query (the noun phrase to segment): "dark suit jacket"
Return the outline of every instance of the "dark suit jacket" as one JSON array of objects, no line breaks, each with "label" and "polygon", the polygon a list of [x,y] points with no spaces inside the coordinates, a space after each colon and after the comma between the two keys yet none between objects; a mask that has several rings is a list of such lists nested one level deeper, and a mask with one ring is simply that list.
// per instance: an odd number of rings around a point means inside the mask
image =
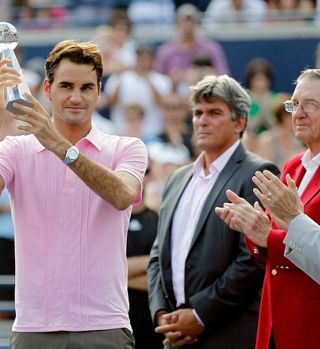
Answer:
[{"label": "dark suit jacket", "polygon": [[[205,325],[205,331],[195,345],[187,346],[188,348],[225,349],[252,349],[255,342],[260,293],[264,272],[263,264],[255,260],[246,248],[243,236],[239,233],[231,230],[215,213],[214,208],[228,201],[226,197],[226,190],[231,189],[252,203],[257,200],[252,191],[254,186],[252,179],[255,171],[267,169],[278,175],[279,171],[275,165],[260,158],[253,154],[246,151],[240,144],[221,173],[206,200],[198,222],[186,261],[185,270],[185,291],[187,307],[195,309]],[[178,202],[192,175],[192,164],[177,170],[169,179],[166,186],[160,211],[157,237],[152,249],[148,272],[149,282],[149,295],[150,307],[153,319],[159,310],[174,311],[176,303],[172,283],[170,243],[170,234],[172,219]]]}]

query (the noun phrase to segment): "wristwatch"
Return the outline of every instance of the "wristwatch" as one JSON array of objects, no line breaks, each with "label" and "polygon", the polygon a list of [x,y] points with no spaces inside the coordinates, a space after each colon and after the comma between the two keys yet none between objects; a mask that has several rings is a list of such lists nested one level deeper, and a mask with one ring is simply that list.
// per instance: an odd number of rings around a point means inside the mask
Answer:
[{"label": "wristwatch", "polygon": [[75,146],[71,146],[73,147],[68,148],[65,155],[64,159],[62,161],[67,165],[72,163],[78,159],[80,152],[79,154],[79,149]]}]

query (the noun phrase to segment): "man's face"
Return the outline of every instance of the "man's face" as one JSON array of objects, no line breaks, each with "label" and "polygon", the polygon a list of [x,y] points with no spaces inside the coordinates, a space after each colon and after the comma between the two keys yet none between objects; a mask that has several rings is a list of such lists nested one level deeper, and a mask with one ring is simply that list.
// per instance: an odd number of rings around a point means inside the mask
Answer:
[{"label": "man's face", "polygon": [[210,103],[203,100],[193,106],[193,122],[196,145],[213,161],[219,156],[237,140],[240,138],[240,132],[245,128],[245,119],[241,118],[233,121],[231,111],[227,103],[220,99],[214,98]]},{"label": "man's face", "polygon": [[99,89],[96,72],[91,65],[73,63],[67,59],[60,62],[55,74],[53,83],[50,85],[48,81],[45,82],[44,91],[47,97],[51,99],[52,103],[52,111],[55,123],[77,124],[86,125],[91,125],[91,121],[92,115],[95,110],[97,102],[99,98]]},{"label": "man's face", "polygon": [[[320,151],[320,80],[305,78],[297,84],[291,99],[294,104],[298,105],[297,109],[292,114],[294,132],[297,138],[309,148],[314,155]],[[309,109],[311,105],[313,112],[307,112],[302,109]]]}]

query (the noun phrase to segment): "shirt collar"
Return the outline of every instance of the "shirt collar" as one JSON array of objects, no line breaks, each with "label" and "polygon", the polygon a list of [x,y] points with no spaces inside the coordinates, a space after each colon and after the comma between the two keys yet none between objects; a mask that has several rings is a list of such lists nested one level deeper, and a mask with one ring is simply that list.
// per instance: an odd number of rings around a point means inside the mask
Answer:
[{"label": "shirt collar", "polygon": [[[96,127],[94,123],[93,123],[91,129],[87,135],[82,139],[78,141],[76,145],[84,144],[89,142],[90,143],[97,148],[97,150],[101,151],[102,147],[102,132]],[[40,152],[46,149],[38,140],[34,135],[31,135],[35,138],[36,142],[36,148],[37,152]]]},{"label": "shirt collar", "polygon": [[236,149],[239,145],[240,144],[240,140],[238,140],[232,145],[223,153],[215,160],[210,164],[209,169],[209,175],[205,176],[204,171],[204,153],[203,151],[195,161],[193,165],[193,174],[196,175],[206,177],[210,177],[217,172],[220,173],[226,165],[229,160]]},{"label": "shirt collar", "polygon": [[308,170],[310,170],[314,169],[320,165],[320,153],[315,156],[312,159],[312,155],[309,149],[304,153],[304,154],[301,159],[302,165]]}]

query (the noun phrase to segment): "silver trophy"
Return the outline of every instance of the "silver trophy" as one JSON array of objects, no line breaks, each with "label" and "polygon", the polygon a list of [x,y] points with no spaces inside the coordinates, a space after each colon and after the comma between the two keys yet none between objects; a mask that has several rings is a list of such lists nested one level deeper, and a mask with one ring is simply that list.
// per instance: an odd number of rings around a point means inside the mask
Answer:
[{"label": "silver trophy", "polygon": [[23,78],[22,71],[16,56],[14,50],[18,43],[18,36],[16,28],[12,24],[5,22],[0,22],[0,55],[1,59],[6,58],[11,60],[11,62],[8,66],[12,67],[19,71],[21,75],[22,82],[15,87],[11,88],[7,88],[6,94],[7,100],[7,104],[6,108],[7,110],[16,114],[25,114],[17,109],[13,107],[13,103],[19,103],[28,106],[33,105],[27,101],[26,93],[30,93],[29,87]]}]

